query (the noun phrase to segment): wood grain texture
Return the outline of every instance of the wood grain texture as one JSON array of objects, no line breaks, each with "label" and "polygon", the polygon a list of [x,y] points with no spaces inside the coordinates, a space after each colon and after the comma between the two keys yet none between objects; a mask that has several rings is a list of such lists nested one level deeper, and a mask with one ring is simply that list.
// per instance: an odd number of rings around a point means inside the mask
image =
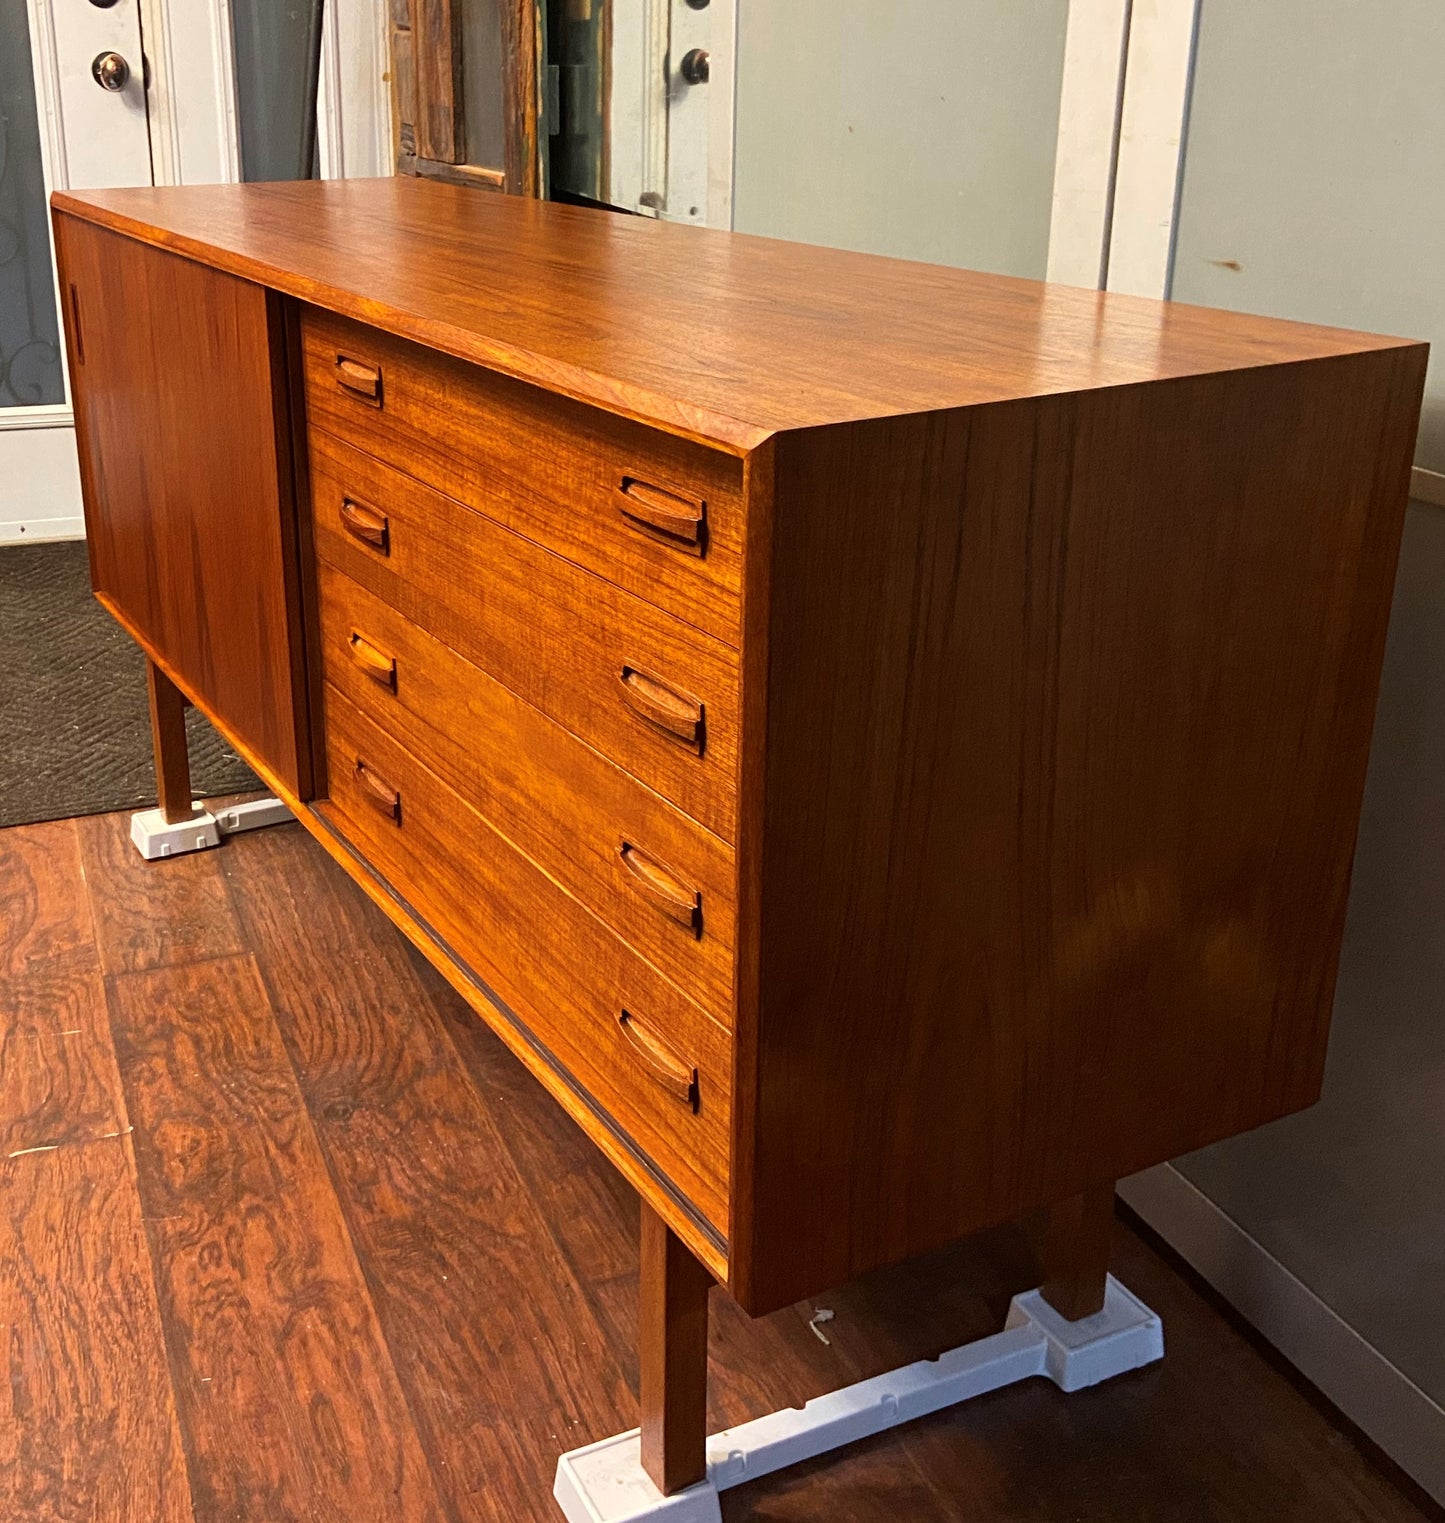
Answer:
[{"label": "wood grain texture", "polygon": [[[550,395],[376,330],[308,308],[303,315],[308,416],[311,425],[384,460],[427,484],[651,602],[670,608],[731,645],[738,641],[743,528],[740,464],[736,459]],[[649,535],[624,514],[619,492],[625,482],[647,483],[702,505],[703,554]],[[336,385],[332,371],[338,355],[357,355],[382,373],[381,407],[370,407]]]},{"label": "wood grain texture", "polygon": [[449,164],[463,157],[465,144],[461,104],[461,0],[413,0],[411,28],[415,62],[416,110],[413,120],[418,155]]},{"label": "wood grain texture", "polygon": [[137,1523],[183,1523],[191,1518],[187,1480],[133,1172],[128,1120],[107,1019],[99,956],[74,821],[0,830],[0,1314],[6,1374],[0,1399],[0,1515],[58,1523],[79,1519]]},{"label": "wood grain texture", "polygon": [[[536,0],[470,0],[470,4],[495,6],[500,56],[481,59],[467,58],[462,20],[466,0],[415,0],[413,15],[392,23],[392,63],[396,78],[395,100],[401,135],[398,171],[527,196],[539,194],[541,174],[538,132],[539,110],[538,11]],[[499,94],[504,137],[500,162],[483,162],[496,156],[485,151],[466,121],[464,76],[482,74],[475,88]]]},{"label": "wood grain texture", "polygon": [[277,299],[262,288],[68,218],[56,222],[62,285],[76,294],[64,305],[93,583],[103,603],[119,613],[187,693],[200,696],[299,793],[309,791],[309,762],[304,733],[305,700],[286,410],[276,406],[284,361]]},{"label": "wood grain texture", "polygon": [[708,1329],[708,1295],[713,1280],[656,1213],[646,1203],[642,1204],[639,1360],[640,1364],[641,1464],[664,1497],[702,1481],[706,1474]]},{"label": "wood grain texture", "polygon": [[104,991],[74,822],[61,821],[0,831],[0,1159],[118,1134],[126,1128],[125,1113],[106,1021]]},{"label": "wood grain texture", "polygon": [[[430,1458],[448,1523],[555,1523],[549,1476],[558,1452],[635,1422],[639,1223],[634,1193],[430,964],[405,952],[385,920],[302,830],[285,827],[232,839],[223,853],[239,923],[271,993],[367,1283],[418,1428],[442,1439]],[[1293,1383],[1212,1300],[1125,1224],[1114,1227],[1113,1270],[1166,1320],[1170,1353],[1162,1363],[1073,1398],[1033,1380],[725,1495],[727,1523],[820,1519],[976,1523],[981,1515],[1025,1523],[1149,1521],[1153,1523],[1432,1523],[1438,1514]],[[126,1340],[150,1283],[144,1252],[134,1280],[114,1273],[122,1254],[81,1243],[87,1218],[114,1234],[126,1199],[76,1182],[75,1160],[120,1146],[116,1140],[39,1155],[47,1176],[0,1192],[0,1299],[19,1294],[30,1322],[4,1306],[6,1360],[0,1514],[52,1523],[184,1523],[191,1515],[158,1478],[179,1472],[179,1441],[141,1423],[157,1344]],[[725,1295],[712,1296],[709,1391],[713,1431],[995,1329],[1010,1291],[1032,1271],[1026,1250],[1000,1243],[996,1254],[966,1243],[862,1278],[838,1293],[752,1321]],[[259,1440],[242,1392],[210,1381],[218,1449],[192,1461],[222,1472],[254,1464]],[[256,1515],[288,1523],[284,1501],[332,1452],[326,1426],[301,1424],[293,1447],[274,1447],[277,1481]],[[276,1152],[269,1188],[313,1208],[314,1167],[305,1154]],[[202,1069],[177,1065],[177,1112],[212,1109],[212,1082]],[[489,1429],[486,1404],[509,1389],[518,1404],[534,1402],[521,1423]],[[568,1310],[527,1336],[515,1319],[556,1297]],[[456,1194],[489,1178],[499,1201],[466,1212]],[[834,1310],[825,1347],[807,1325],[815,1304]],[[518,1207],[506,1182],[509,1158],[533,1211]],[[193,1155],[160,1147],[178,1178]],[[462,1065],[433,1040],[439,1019]],[[111,815],[104,827],[123,842],[128,820]],[[80,924],[60,945],[86,951]],[[42,977],[45,958],[34,957],[25,976]],[[173,1273],[160,1239],[159,1278]]]},{"label": "wood grain texture", "polygon": [[[670,613],[666,613],[318,430],[311,434],[312,518],[318,554],[661,794],[725,840],[734,831],[738,690],[738,653]],[[625,668],[636,668],[704,704],[706,730],[701,755],[631,710],[623,701],[619,681]],[[339,510],[349,496],[387,516],[390,547],[384,552],[347,532]]]},{"label": "wood grain texture", "polygon": [[[515,1062],[490,1038],[491,1053],[524,1094],[520,1106],[505,1105],[494,1082],[474,1085],[400,938],[319,852],[300,850],[293,832],[261,832],[236,859],[229,879],[248,941],[259,963],[419,1433],[449,1517],[510,1519],[522,1499],[546,1498],[560,1435],[604,1433],[632,1401],[604,1334],[589,1313],[585,1291],[549,1239],[556,1187],[544,1147],[525,1155],[549,1177],[524,1180],[513,1160],[514,1145],[538,1110],[565,1126],[567,1157],[581,1151],[576,1131]],[[463,1009],[462,1020],[479,1029],[475,1014]]]},{"label": "wood grain texture", "polygon": [[[273,440],[307,429],[309,508],[282,585],[288,667],[321,699],[327,656],[293,618],[320,556],[330,588],[389,634],[352,628],[327,701],[328,799],[308,821],[388,912],[498,1029],[667,1221],[754,1312],[1041,1207],[1310,1103],[1317,1090],[1425,350],[1403,342],[946,271],[395,184],[116,194],[56,201],[63,237],[98,239],[80,217],[172,249],[266,285]],[[707,942],[707,899],[731,864],[681,861],[706,831],[738,850],[731,944]],[[679,853],[629,841],[622,815],[646,788],[648,819],[676,826]],[[156,651],[157,664],[235,737],[223,703]],[[1098,1278],[1099,1234],[1076,1233],[1075,1290]],[[629,875],[602,891],[594,875],[601,838]],[[307,787],[268,759],[263,773],[293,802]],[[144,927],[117,924],[115,944],[145,959]],[[664,939],[695,932],[696,884],[704,890],[702,945]],[[299,734],[321,723],[295,685]],[[230,591],[255,600],[250,568]]]},{"label": "wood grain texture", "polygon": [[154,661],[147,661],[147,683],[159,808],[165,820],[172,823],[191,819],[192,800],[188,746],[185,723],[185,698]]},{"label": "wood grain texture", "polygon": [[[729,1033],[651,967],[524,857],[426,768],[332,689],[327,696],[330,799],[318,807],[405,902],[424,907],[425,920],[502,1003],[488,1018],[507,1025],[506,1011],[570,1075],[640,1154],[630,1171],[652,1165],[676,1192],[672,1213],[690,1210],[726,1240],[731,1060]],[[623,1029],[624,1011],[698,1074],[695,1106],[659,1081]],[[385,817],[360,794],[352,778],[358,757],[400,793],[400,825]],[[544,1082],[557,1094],[567,1081],[544,1070]]]},{"label": "wood grain texture", "polygon": [[[320,636],[326,679],[375,723],[433,769],[494,827],[725,1025],[732,1020],[734,860],[724,843],[346,576],[323,563],[320,572]],[[665,864],[701,897],[701,931],[662,911],[627,869],[620,848],[624,842]],[[395,666],[395,688],[379,682],[355,658],[357,634]]]},{"label": "wood grain texture", "polygon": [[242,952],[242,945],[224,884],[222,860],[217,853],[203,852],[167,860],[163,869],[142,859],[126,835],[115,832],[106,816],[90,816],[74,822],[82,849],[102,972],[116,974]]},{"label": "wood grain texture", "polygon": [[323,307],[574,398],[742,453],[775,432],[868,418],[1051,395],[1378,348],[1393,341],[1262,318],[887,259],[511,197],[478,195],[458,187],[402,177],[386,180],[57,193],[56,210],[117,228]]},{"label": "wood grain texture", "polygon": [[6,1518],[66,1523],[73,1519],[110,1523],[190,1523],[194,1517],[127,1138],[74,1143],[0,1162],[0,1322],[4,1335],[6,1377],[0,1393],[0,1511]]},{"label": "wood grain texture", "polygon": [[437,1523],[444,1517],[255,963],[244,955],[118,976],[110,983],[112,1024],[135,1133],[139,1188],[148,1224],[177,1403],[190,1454],[196,1523],[262,1516],[277,1520],[389,1520]]},{"label": "wood grain texture", "polygon": [[[741,1140],[735,1212],[734,1291],[755,1312],[1309,1105],[1317,1097],[1422,377],[1422,350],[1403,351],[1120,390],[795,435],[779,442],[771,569],[761,880],[759,936],[756,1081],[739,1074]],[[751,1049],[747,993],[740,996],[740,1062]]]}]

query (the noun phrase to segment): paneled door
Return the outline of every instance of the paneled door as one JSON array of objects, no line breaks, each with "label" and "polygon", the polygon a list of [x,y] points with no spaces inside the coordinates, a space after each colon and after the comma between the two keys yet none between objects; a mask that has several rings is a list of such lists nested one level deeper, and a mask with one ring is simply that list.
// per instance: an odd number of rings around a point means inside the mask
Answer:
[{"label": "paneled door", "polygon": [[95,187],[152,182],[139,0],[66,0],[0,0],[0,542],[73,536],[81,531],[80,491],[67,382],[60,341],[60,317],[46,201],[53,186]]}]

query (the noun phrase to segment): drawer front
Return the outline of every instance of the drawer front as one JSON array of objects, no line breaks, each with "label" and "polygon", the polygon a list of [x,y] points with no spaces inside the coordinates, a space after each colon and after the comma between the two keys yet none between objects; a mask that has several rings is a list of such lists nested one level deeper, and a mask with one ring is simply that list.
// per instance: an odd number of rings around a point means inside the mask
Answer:
[{"label": "drawer front", "polygon": [[434,774],[335,691],[327,691],[328,799],[316,807],[515,1014],[521,1023],[653,1165],[719,1232],[726,1236],[732,1040],[726,1032],[499,835]]},{"label": "drawer front", "polygon": [[313,430],[310,441],[312,500],[316,549],[324,558],[722,837],[733,840],[736,806],[738,667],[735,650],[324,433]]},{"label": "drawer front", "polygon": [[493,826],[731,1030],[735,887],[733,852],[725,843],[347,576],[323,563],[319,566],[320,630],[325,677],[354,705],[435,771]]},{"label": "drawer front", "polygon": [[736,646],[739,640],[743,527],[742,468],[739,460],[559,397],[313,308],[302,316],[308,419],[440,490]]}]

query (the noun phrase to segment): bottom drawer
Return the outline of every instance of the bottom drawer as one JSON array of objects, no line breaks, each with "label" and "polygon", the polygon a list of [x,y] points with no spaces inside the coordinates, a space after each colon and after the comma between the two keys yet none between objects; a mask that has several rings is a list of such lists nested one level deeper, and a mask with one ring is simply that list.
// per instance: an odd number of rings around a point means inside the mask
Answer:
[{"label": "bottom drawer", "polygon": [[325,693],[329,798],[316,808],[502,1001],[611,1124],[726,1238],[730,1107],[731,1037],[482,819],[462,799],[330,686]]}]

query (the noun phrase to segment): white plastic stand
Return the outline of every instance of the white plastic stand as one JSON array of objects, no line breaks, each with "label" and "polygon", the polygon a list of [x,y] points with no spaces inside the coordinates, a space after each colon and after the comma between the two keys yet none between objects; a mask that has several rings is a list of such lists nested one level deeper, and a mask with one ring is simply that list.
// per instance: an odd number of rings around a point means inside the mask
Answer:
[{"label": "white plastic stand", "polygon": [[1161,1320],[1110,1275],[1103,1310],[1071,1324],[1052,1309],[1037,1290],[1013,1298],[1003,1332],[945,1352],[938,1360],[918,1362],[715,1435],[707,1443],[707,1479],[684,1491],[664,1498],[641,1467],[639,1429],[563,1454],[558,1463],[553,1493],[569,1523],[720,1523],[719,1495],[722,1491],[959,1402],[1033,1376],[1045,1375],[1066,1392],[1073,1392],[1160,1359],[1164,1352]]},{"label": "white plastic stand", "polygon": [[158,808],[137,813],[131,819],[131,841],[146,860],[177,856],[217,846],[224,837],[240,832],[286,822],[294,818],[289,808],[278,799],[271,797],[242,802],[212,814],[197,802],[190,820],[171,823]]}]

